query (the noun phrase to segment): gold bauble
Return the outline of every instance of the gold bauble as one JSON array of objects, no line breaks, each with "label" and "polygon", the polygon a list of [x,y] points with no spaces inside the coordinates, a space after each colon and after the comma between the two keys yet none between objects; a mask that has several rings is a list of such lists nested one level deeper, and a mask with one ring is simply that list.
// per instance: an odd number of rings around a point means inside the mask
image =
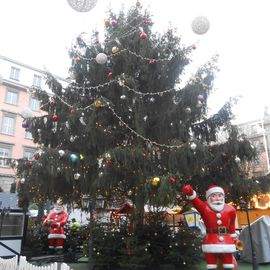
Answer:
[{"label": "gold bauble", "polygon": [[119,48],[115,46],[112,48],[112,53],[114,54],[118,52],[119,52]]},{"label": "gold bauble", "polygon": [[96,108],[100,108],[102,106],[102,102],[99,100],[95,100],[94,104]]},{"label": "gold bauble", "polygon": [[105,19],[104,22],[104,23],[107,28],[110,24],[110,20],[109,19]]},{"label": "gold bauble", "polygon": [[158,177],[154,177],[151,181],[151,185],[155,187],[159,185],[160,183],[160,178]]}]

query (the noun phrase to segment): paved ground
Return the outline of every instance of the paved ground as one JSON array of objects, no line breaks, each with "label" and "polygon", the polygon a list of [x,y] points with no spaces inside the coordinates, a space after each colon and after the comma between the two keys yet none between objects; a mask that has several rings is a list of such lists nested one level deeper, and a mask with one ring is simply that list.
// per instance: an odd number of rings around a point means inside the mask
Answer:
[{"label": "paved ground", "polygon": [[[68,264],[72,269],[73,270],[89,270],[88,268],[88,264],[86,263],[78,263],[72,264]],[[239,265],[239,270],[253,270],[252,265],[253,264],[242,262],[243,261],[238,261]],[[260,268],[257,270],[270,270],[270,263],[268,264],[260,264],[258,268]],[[206,270],[205,264],[203,262],[203,265],[198,267],[198,269],[193,269],[196,270]]]}]

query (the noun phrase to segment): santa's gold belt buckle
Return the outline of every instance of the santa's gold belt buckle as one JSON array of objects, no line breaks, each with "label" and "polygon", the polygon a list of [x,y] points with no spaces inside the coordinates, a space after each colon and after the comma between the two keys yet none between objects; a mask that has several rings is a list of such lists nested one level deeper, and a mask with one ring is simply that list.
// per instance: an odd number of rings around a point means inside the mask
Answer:
[{"label": "santa's gold belt buckle", "polygon": [[218,227],[217,232],[219,234],[227,234],[228,232],[228,228],[224,227]]}]

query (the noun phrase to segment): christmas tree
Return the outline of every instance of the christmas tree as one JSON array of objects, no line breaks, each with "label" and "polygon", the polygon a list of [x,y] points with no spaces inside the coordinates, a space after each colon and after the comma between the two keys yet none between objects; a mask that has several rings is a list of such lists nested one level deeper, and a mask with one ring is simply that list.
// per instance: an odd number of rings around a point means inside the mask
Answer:
[{"label": "christmas tree", "polygon": [[[61,85],[51,74],[47,74],[47,82],[53,94],[34,88],[31,93],[41,100],[41,108],[46,114],[41,117],[35,117],[24,120],[24,127],[33,134],[34,142],[41,146],[33,161],[21,162],[18,167],[18,174],[25,179],[23,191],[27,185],[27,198],[38,202],[61,197],[64,202],[80,204],[81,194],[89,193],[95,196],[102,194],[110,205],[120,205],[128,200],[132,202],[134,210],[131,218],[135,233],[144,222],[146,204],[154,207],[158,213],[161,206],[186,203],[181,193],[181,186],[188,183],[193,185],[199,194],[203,194],[210,184],[217,184],[224,187],[230,199],[235,202],[242,196],[249,196],[251,191],[246,188],[245,182],[248,162],[254,157],[255,151],[246,139],[239,136],[235,127],[231,125],[233,99],[225,103],[215,115],[208,115],[208,98],[212,91],[217,70],[217,57],[214,57],[195,71],[188,80],[184,81],[185,69],[190,65],[195,45],[184,45],[174,29],[170,28],[163,34],[152,32],[153,23],[152,16],[137,3],[126,12],[122,10],[119,14],[109,11],[108,17],[105,21],[105,39],[101,42],[96,30],[89,40],[83,32],[78,36],[69,53],[72,63],[70,70],[71,82],[66,86]],[[225,142],[218,142],[218,132],[225,130],[228,137]]]}]

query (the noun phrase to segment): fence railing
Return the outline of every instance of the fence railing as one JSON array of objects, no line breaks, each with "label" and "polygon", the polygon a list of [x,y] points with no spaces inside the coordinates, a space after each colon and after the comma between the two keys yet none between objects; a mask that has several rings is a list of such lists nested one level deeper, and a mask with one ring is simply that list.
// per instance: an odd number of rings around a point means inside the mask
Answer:
[{"label": "fence railing", "polygon": [[59,267],[58,264],[56,262],[49,265],[43,266],[37,266],[27,262],[26,257],[22,256],[21,255],[19,261],[17,256],[14,257],[9,259],[4,259],[0,257],[0,269],[3,270],[60,270],[73,270],[65,263],[61,263]]}]

